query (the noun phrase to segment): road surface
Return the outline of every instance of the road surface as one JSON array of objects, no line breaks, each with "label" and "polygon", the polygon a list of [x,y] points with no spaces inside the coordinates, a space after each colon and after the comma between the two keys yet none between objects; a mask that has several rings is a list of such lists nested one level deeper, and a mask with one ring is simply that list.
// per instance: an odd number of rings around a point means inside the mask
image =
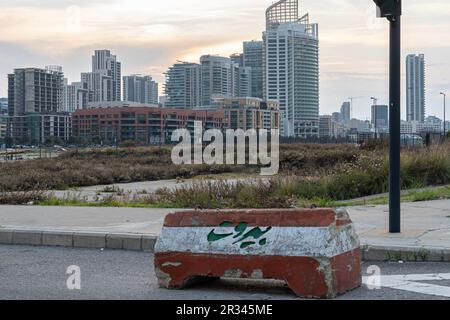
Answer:
[{"label": "road surface", "polygon": [[[156,283],[153,268],[153,255],[149,253],[120,251],[18,246],[0,246],[0,299],[14,300],[19,299],[33,300],[37,299],[78,300],[116,299],[151,300],[201,300],[205,299],[220,300],[276,300],[297,299],[283,283],[273,282],[266,284],[241,281],[221,280],[202,284],[186,290],[174,291],[159,289]],[[387,287],[371,290],[364,286],[339,298],[348,300],[409,299],[419,299],[423,300],[434,299],[450,299],[450,263],[380,263],[381,276],[387,279],[384,283],[388,286],[399,286],[401,290]],[[391,275],[405,275],[409,275],[414,282],[402,281]],[[362,269],[366,271],[372,264],[364,264]],[[79,271],[79,278],[73,278]],[[80,284],[80,291],[76,288]]]}]

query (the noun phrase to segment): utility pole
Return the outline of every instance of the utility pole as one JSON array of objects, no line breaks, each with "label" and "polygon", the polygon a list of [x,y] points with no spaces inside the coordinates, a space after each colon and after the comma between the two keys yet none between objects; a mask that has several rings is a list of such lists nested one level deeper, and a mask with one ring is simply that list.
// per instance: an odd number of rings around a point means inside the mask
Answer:
[{"label": "utility pole", "polygon": [[390,233],[401,233],[401,207],[400,162],[400,158],[401,137],[400,133],[401,111],[401,30],[402,0],[374,0],[377,6],[377,16],[381,18],[387,18],[390,23],[390,82],[389,80],[390,96],[389,110],[390,116],[390,168],[389,223],[389,229]]}]

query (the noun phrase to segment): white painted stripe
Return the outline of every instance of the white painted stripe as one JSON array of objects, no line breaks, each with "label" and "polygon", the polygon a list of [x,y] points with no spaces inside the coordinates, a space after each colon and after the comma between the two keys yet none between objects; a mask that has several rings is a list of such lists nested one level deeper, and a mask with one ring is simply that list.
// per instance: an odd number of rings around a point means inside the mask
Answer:
[{"label": "white painted stripe", "polygon": [[[423,294],[450,298],[450,287],[418,282],[416,281],[437,281],[450,280],[450,274],[446,273],[442,274],[422,274],[402,275],[380,276],[380,286],[382,287],[405,291]],[[363,277],[363,283],[370,286],[373,279],[373,275],[372,277]]]},{"label": "white painted stripe", "polygon": [[388,277],[408,281],[435,281],[450,280],[450,273],[443,273],[439,274],[412,274],[408,275],[392,276],[385,276]]},{"label": "white painted stripe", "polygon": [[[241,248],[239,243],[234,243],[240,238],[232,238],[236,233],[233,228],[191,227],[183,227],[179,228],[169,227],[164,227],[156,245],[155,252],[181,252],[201,254],[209,254],[211,253],[233,255],[264,255],[271,256],[275,255],[284,256],[309,257],[333,257],[343,253],[351,251],[359,247],[359,241],[352,224],[340,229],[310,227],[274,227],[262,237],[258,239],[249,238],[244,241],[254,241],[257,243],[247,248]],[[208,235],[213,230],[218,234],[233,234],[233,235],[218,241],[212,242],[208,242]],[[264,245],[259,245],[259,240],[266,238],[267,243]],[[266,228],[260,228],[264,231]]]}]

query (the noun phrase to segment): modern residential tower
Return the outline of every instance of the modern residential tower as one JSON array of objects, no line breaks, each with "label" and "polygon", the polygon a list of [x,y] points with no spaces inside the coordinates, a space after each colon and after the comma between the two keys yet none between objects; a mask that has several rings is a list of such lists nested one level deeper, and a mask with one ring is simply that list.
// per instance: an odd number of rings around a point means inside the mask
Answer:
[{"label": "modern residential tower", "polygon": [[108,50],[96,50],[92,59],[92,72],[84,73],[81,74],[82,81],[87,88],[89,93],[88,100],[90,102],[121,101],[121,63],[117,61],[117,57]]},{"label": "modern residential tower", "polygon": [[234,63],[230,58],[212,55],[205,55],[200,58],[201,70],[201,106],[212,106],[214,96],[227,97],[231,97],[235,96],[234,94],[238,87],[237,81],[239,77],[236,71],[239,72],[239,65]]},{"label": "modern residential tower", "polygon": [[243,47],[244,52],[243,57],[244,63],[244,67],[248,67],[251,68],[251,97],[263,98],[264,59],[263,60],[264,52],[264,41],[247,41],[249,42],[244,42]]},{"label": "modern residential tower", "polygon": [[341,119],[344,124],[348,124],[350,122],[351,118],[351,114],[352,112],[351,107],[352,107],[350,102],[344,102],[341,107],[340,111],[341,117]]},{"label": "modern residential tower", "polygon": [[123,91],[124,101],[141,103],[144,104],[158,104],[159,95],[158,92],[158,84],[153,80],[151,76],[132,75],[123,77]]},{"label": "modern residential tower", "polygon": [[263,35],[264,45],[264,93],[265,99],[279,101],[282,118],[282,135],[293,137],[319,137],[319,52],[318,25],[309,22],[309,14],[299,17],[298,10],[298,0],[284,0],[276,2],[266,10],[266,30]]},{"label": "modern residential tower", "polygon": [[200,105],[200,73],[201,69],[199,64],[184,62],[179,62],[170,67],[166,74],[165,92],[166,98],[164,104],[165,107],[172,108],[184,108],[191,109]]},{"label": "modern residential tower", "polygon": [[416,55],[412,54],[407,56],[406,61],[406,80],[407,92],[406,90],[407,99],[406,103],[407,107],[407,121],[413,121],[424,122],[425,118],[425,59],[423,54]]},{"label": "modern residential tower", "polygon": [[88,95],[87,84],[80,82],[74,82],[69,85],[66,78],[63,89],[63,104],[62,111],[71,113],[77,110],[86,108],[88,101]]}]

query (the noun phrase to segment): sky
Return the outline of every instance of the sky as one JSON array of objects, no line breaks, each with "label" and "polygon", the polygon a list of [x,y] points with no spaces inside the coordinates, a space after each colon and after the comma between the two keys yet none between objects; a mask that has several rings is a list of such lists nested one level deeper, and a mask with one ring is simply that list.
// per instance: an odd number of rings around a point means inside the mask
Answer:
[{"label": "sky", "polygon": [[[268,0],[78,0],[0,0],[0,96],[7,96],[7,74],[20,67],[43,67],[47,65],[61,65],[69,81],[79,81],[80,73],[91,69],[91,56],[95,49],[110,49],[122,63],[122,74],[150,74],[160,83],[164,82],[164,71],[178,60],[197,62],[201,54],[213,54],[228,55],[242,51],[242,42],[248,40],[260,40],[265,26],[265,9],[274,1]],[[309,12],[311,21],[319,24],[320,50],[320,114],[329,114],[340,109],[341,103],[354,96],[353,116],[362,119],[370,119],[371,97],[376,96],[381,104],[388,104],[388,21],[375,18],[375,6],[372,0],[300,0],[300,14]],[[441,92],[447,90],[450,95],[450,0],[404,0],[402,53],[403,65],[403,118],[405,118],[404,76],[406,55],[410,53],[424,53],[426,60],[426,96],[427,114],[442,117],[443,112]]]}]

